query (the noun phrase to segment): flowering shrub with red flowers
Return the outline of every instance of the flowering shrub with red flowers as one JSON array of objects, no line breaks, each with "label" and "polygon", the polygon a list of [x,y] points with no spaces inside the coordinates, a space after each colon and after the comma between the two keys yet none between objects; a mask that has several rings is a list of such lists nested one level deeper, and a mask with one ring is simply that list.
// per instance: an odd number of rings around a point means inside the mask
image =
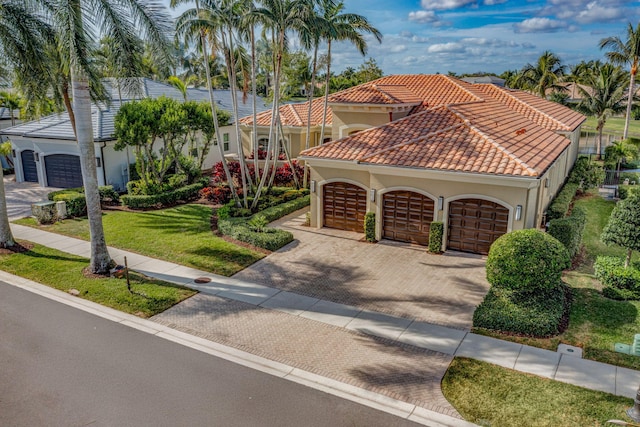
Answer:
[{"label": "flowering shrub with red flowers", "polygon": [[[212,179],[215,184],[226,183],[226,177],[223,166],[222,162],[219,162],[214,165],[212,173]],[[238,185],[241,181],[241,168],[239,162],[235,161],[227,162],[230,173],[235,184]],[[253,164],[246,164],[249,171],[251,181],[255,179],[255,169]]]},{"label": "flowering shrub with red flowers", "polygon": [[276,185],[290,185],[294,182],[293,178],[293,174],[295,170],[297,176],[298,182],[302,182],[304,171],[303,167],[298,164],[297,161],[292,161],[293,168],[287,163],[281,166],[276,169],[276,173],[274,181]]},{"label": "flowering shrub with red flowers", "polygon": [[200,190],[200,196],[211,202],[218,204],[225,204],[230,200],[231,196],[231,191],[229,187],[225,185],[225,186],[206,187]]}]

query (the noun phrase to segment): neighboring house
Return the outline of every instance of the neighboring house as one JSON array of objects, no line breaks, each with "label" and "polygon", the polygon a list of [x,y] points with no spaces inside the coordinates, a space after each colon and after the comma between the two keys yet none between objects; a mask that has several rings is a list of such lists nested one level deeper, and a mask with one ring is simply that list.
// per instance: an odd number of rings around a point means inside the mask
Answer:
[{"label": "neighboring house", "polygon": [[501,87],[505,87],[505,79],[500,78],[496,76],[485,75],[483,76],[474,76],[464,77],[460,79],[468,83],[477,84],[494,84]]},{"label": "neighboring house", "polygon": [[19,125],[21,122],[19,119],[19,110],[14,110],[11,112],[7,107],[0,106],[0,130],[12,126],[12,122],[11,113],[13,114],[14,122]]},{"label": "neighboring house", "polygon": [[[510,230],[538,227],[543,223],[545,209],[562,185],[576,159],[581,126],[585,117],[563,106],[524,92],[507,89],[491,84],[471,84],[445,75],[399,75],[390,76],[333,94],[329,97],[332,142],[303,151],[298,157],[311,167],[311,226],[335,228],[362,232],[365,212],[376,214],[376,238],[427,245],[431,221],[442,221],[445,226],[444,249],[486,254],[492,242]],[[298,107],[284,106],[280,111],[285,118],[294,152],[300,148],[299,138],[306,132]],[[259,118],[259,124],[268,123],[268,112]],[[250,119],[244,118],[241,122],[250,128]]]},{"label": "neighboring house", "polygon": [[[0,130],[0,140],[11,140],[17,181],[37,182],[42,186],[66,188],[82,186],[82,176],[80,166],[78,145],[67,113],[65,112]],[[145,97],[154,98],[166,96],[180,101],[184,99],[182,93],[172,86],[148,79],[142,79],[142,91],[119,88],[115,80],[111,80],[108,84],[113,101],[108,105],[101,103],[92,105],[94,138],[99,185],[113,185],[116,190],[125,190],[129,175],[128,166],[136,160],[133,148],[117,151],[113,148],[116,142],[113,136],[114,130],[114,119],[122,103]],[[237,144],[233,125],[221,128],[224,152],[232,154],[237,152]],[[218,108],[232,112],[231,91],[216,91],[214,95]],[[208,101],[208,91],[189,88],[186,95],[189,100]],[[210,168],[220,159],[217,147],[212,147],[203,168]],[[239,115],[243,116],[252,113],[251,101],[239,107]],[[264,110],[264,103],[258,99],[258,105]],[[243,99],[240,92],[239,99]]]}]

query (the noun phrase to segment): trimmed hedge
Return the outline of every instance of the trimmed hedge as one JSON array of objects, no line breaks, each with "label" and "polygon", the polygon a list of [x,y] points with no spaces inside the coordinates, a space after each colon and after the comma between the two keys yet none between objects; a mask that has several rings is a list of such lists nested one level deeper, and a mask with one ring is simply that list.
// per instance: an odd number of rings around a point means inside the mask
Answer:
[{"label": "trimmed hedge", "polygon": [[443,222],[435,221],[431,222],[429,232],[429,240],[428,251],[432,253],[442,253],[442,244],[444,233],[444,226]]},{"label": "trimmed hedge", "polygon": [[547,221],[565,217],[569,209],[571,203],[580,185],[577,183],[567,182],[547,209]]},{"label": "trimmed hedge", "polygon": [[[253,217],[232,217],[231,213],[235,208],[232,201],[230,203],[217,210],[218,224],[218,229],[222,234],[252,245],[272,251],[279,249],[292,241],[293,237],[292,233],[280,229],[266,228],[261,232],[254,231],[249,223]],[[302,208],[309,205],[310,201],[310,194],[266,209],[256,214],[265,218],[267,222],[271,222]]]},{"label": "trimmed hedge", "polygon": [[524,296],[510,289],[492,287],[474,313],[473,318],[474,327],[521,334],[538,337],[544,337],[557,334],[561,326],[563,315],[565,311],[565,302],[570,291],[565,285],[549,289]]},{"label": "trimmed hedge", "polygon": [[570,266],[569,254],[564,246],[555,238],[541,231],[534,229],[512,231],[500,237],[492,244],[487,258],[486,267],[487,280],[495,287],[505,288],[517,291],[534,293],[554,288],[561,282],[562,271]]},{"label": "trimmed hedge", "polygon": [[604,296],[612,299],[621,300],[640,300],[640,271],[636,266],[624,267],[624,259],[619,257],[603,256],[599,256],[594,264],[595,276],[604,286],[603,291]]},{"label": "trimmed hedge", "polygon": [[365,239],[369,242],[376,242],[375,235],[375,212],[366,212],[364,219],[364,225]]},{"label": "trimmed hedge", "polygon": [[619,185],[618,188],[618,197],[622,200],[626,199],[627,198],[633,193],[635,193],[639,191],[640,187],[640,185]]},{"label": "trimmed hedge", "polygon": [[122,195],[121,200],[122,204],[132,209],[141,209],[164,206],[169,206],[174,205],[180,201],[186,202],[197,199],[199,196],[199,192],[204,186],[202,182],[198,182],[193,184],[182,187],[175,190],[154,195]]},{"label": "trimmed hedge", "polygon": [[[47,197],[51,201],[64,201],[66,206],[67,215],[71,217],[78,217],[86,215],[86,200],[83,187],[77,187],[79,188],[64,189],[48,193]],[[110,184],[109,186],[100,186],[98,189],[101,203],[106,201],[117,202],[119,201],[119,195]]]},{"label": "trimmed hedge", "polygon": [[582,237],[586,222],[586,212],[581,208],[577,207],[573,209],[571,216],[552,220],[549,222],[548,233],[562,243],[568,251],[571,258],[576,256],[580,250],[582,242]]}]

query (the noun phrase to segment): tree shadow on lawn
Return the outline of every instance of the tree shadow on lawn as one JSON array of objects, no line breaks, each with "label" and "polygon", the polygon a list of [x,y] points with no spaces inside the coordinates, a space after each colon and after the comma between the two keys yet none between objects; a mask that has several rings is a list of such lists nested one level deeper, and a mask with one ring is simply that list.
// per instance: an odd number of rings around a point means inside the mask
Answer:
[{"label": "tree shadow on lawn", "polygon": [[[213,214],[212,209],[208,207],[203,208],[202,205],[182,205],[182,206],[164,209],[159,211],[150,211],[136,212],[138,215],[137,223],[141,227],[153,229],[165,230],[167,235],[176,232],[194,234],[210,231],[211,227],[210,219]],[[126,214],[115,214],[118,218]]]}]

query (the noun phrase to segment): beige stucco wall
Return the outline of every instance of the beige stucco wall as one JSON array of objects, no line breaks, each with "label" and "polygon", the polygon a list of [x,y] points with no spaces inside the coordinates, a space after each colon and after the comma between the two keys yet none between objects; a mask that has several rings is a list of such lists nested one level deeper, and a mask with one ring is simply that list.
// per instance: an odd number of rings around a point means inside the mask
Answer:
[{"label": "beige stucco wall", "polygon": [[334,108],[333,116],[332,131],[331,136],[333,140],[348,136],[351,131],[362,130],[373,127],[381,126],[390,122],[390,117],[388,112],[378,111],[336,111]]},{"label": "beige stucco wall", "polygon": [[[306,148],[306,127],[284,127],[284,135],[292,158],[297,158],[301,152]],[[252,134],[253,130],[251,126],[242,125],[241,129],[242,133],[242,141],[244,150],[247,155],[253,150],[252,143]],[[310,147],[314,147],[318,145],[321,131],[319,126],[313,126],[311,130]],[[258,139],[264,138],[268,139],[269,135],[269,127],[258,127]],[[327,126],[325,130],[326,137],[331,137],[332,133],[332,126]]]},{"label": "beige stucco wall", "polygon": [[[376,234],[379,239],[382,233],[381,216],[384,193],[396,190],[405,190],[418,192],[434,200],[436,208],[434,219],[447,223],[449,202],[465,198],[476,198],[488,200],[501,204],[510,211],[509,230],[535,227],[539,220],[536,216],[537,189],[541,181],[534,179],[511,179],[507,177],[493,177],[485,175],[406,170],[399,168],[382,168],[345,164],[345,169],[338,166],[331,167],[315,164],[311,159],[311,180],[315,181],[315,192],[312,192],[311,203],[311,227],[323,227],[323,186],[328,183],[337,181],[350,183],[359,186],[367,191],[367,211],[376,213]],[[522,215],[520,220],[515,220],[515,212],[518,205],[522,206]],[[437,210],[439,196],[443,198],[443,210]],[[374,189],[375,195],[371,194]]]}]

